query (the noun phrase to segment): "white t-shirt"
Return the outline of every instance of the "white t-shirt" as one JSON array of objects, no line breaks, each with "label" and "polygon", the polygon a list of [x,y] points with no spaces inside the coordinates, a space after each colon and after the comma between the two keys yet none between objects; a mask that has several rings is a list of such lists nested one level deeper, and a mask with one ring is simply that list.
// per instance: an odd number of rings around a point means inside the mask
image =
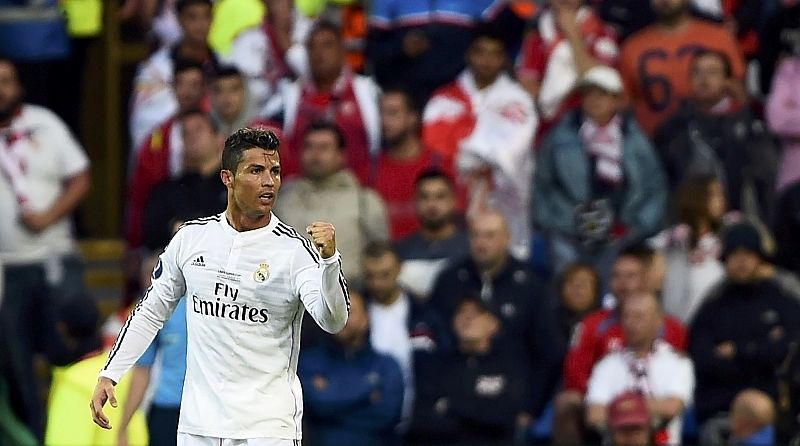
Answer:
[{"label": "white t-shirt", "polygon": [[46,108],[25,104],[12,122],[9,129],[0,129],[0,210],[0,255],[6,264],[38,262],[74,252],[75,246],[70,218],[66,217],[39,233],[32,233],[21,223],[20,216],[24,207],[33,212],[43,212],[50,208],[63,193],[64,181],[86,171],[89,167],[88,157],[60,118]]},{"label": "white t-shirt", "polygon": [[[642,389],[633,373],[631,365],[631,353],[626,349],[610,353],[595,366],[590,377],[586,398],[586,405],[609,405],[615,397],[629,390],[641,390],[651,398],[660,399],[671,397],[679,398],[687,407],[691,402],[695,384],[693,366],[691,360],[675,352],[670,345],[657,339],[653,352],[645,361],[646,377],[646,389]],[[669,444],[679,444],[681,440],[682,417],[677,417],[668,424]]]},{"label": "white t-shirt", "polygon": [[403,374],[404,382],[404,397],[403,412],[405,416],[410,416],[412,406],[414,389],[413,384],[413,377],[412,346],[407,324],[410,310],[410,297],[403,292],[399,299],[391,305],[384,305],[373,302],[369,304],[370,330],[370,341],[372,346],[376,351],[392,357],[399,365]]},{"label": "white t-shirt", "polygon": [[346,323],[349,307],[346,282],[341,272],[340,253],[323,260],[310,242],[272,215],[270,223],[263,228],[242,232],[235,231],[223,213],[185,223],[161,255],[152,275],[152,284],[123,327],[100,375],[118,381],[143,353],[183,296],[187,299],[187,362],[178,432],[227,439],[273,438],[301,440],[303,404],[301,385],[296,373],[304,308],[325,331],[338,332]]}]

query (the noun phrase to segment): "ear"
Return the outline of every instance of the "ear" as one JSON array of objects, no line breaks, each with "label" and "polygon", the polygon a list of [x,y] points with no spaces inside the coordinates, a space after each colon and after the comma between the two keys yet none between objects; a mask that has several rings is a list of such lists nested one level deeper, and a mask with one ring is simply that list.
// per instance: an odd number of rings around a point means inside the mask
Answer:
[{"label": "ear", "polygon": [[224,169],[223,168],[220,172],[220,176],[223,183],[228,189],[230,189],[234,180],[234,177],[231,171]]}]

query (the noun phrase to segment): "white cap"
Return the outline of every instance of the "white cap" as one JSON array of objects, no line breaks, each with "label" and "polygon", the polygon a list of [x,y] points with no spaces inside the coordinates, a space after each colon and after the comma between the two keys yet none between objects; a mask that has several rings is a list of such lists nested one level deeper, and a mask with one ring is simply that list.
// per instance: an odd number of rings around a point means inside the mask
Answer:
[{"label": "white cap", "polygon": [[608,66],[602,65],[598,65],[591,68],[585,73],[581,82],[581,87],[591,86],[595,86],[613,94],[620,94],[623,89],[621,78],[618,71]]}]

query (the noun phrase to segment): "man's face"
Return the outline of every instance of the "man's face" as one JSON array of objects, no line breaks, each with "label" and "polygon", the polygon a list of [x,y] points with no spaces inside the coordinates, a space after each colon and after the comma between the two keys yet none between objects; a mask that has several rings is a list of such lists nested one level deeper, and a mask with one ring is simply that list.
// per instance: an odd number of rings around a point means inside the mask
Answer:
[{"label": "man's face", "polygon": [[449,183],[443,179],[438,179],[437,178],[421,181],[417,186],[415,194],[415,202],[417,213],[423,227],[432,230],[438,230],[451,222],[456,208],[456,203],[454,193]]},{"label": "man's face", "polygon": [[196,4],[186,7],[178,17],[180,27],[183,31],[184,38],[188,41],[198,44],[207,43],[211,23],[211,10],[208,5],[200,4]]},{"label": "man's face", "polygon": [[612,429],[612,438],[614,446],[646,446],[650,444],[650,431],[647,425],[639,426],[626,426]]},{"label": "man's face", "polygon": [[469,232],[471,252],[472,257],[476,264],[481,267],[490,267],[495,265],[502,261],[508,254],[510,239],[506,224],[502,216],[495,213],[486,213],[488,214],[478,216],[471,222]]},{"label": "man's face", "polygon": [[0,62],[0,120],[4,120],[11,117],[21,103],[22,95],[22,87],[19,81],[18,75],[14,66],[7,62]]},{"label": "man's face", "polygon": [[314,79],[334,79],[339,76],[344,65],[344,51],[340,39],[332,31],[326,30],[318,30],[308,39],[307,48],[309,58],[311,74]]},{"label": "man's face", "polygon": [[[266,150],[259,148],[252,148],[244,151],[241,160],[237,166],[236,175],[228,176],[229,181],[226,185],[232,193],[236,205],[242,213],[252,219],[256,219],[269,214],[274,206],[281,186],[281,172],[279,152],[275,150]],[[223,180],[225,183],[225,171],[223,171]]]},{"label": "man's face", "polygon": [[192,109],[199,108],[202,101],[205,95],[204,77],[202,71],[198,69],[189,69],[177,73],[174,80],[174,92],[178,103],[179,111],[187,111]]},{"label": "man's face", "polygon": [[365,257],[364,262],[364,281],[366,289],[371,297],[381,303],[387,302],[391,299],[398,288],[398,284],[397,279],[400,272],[400,264],[399,259],[392,253],[388,252],[379,257]]},{"label": "man's face", "polygon": [[612,293],[621,303],[624,299],[633,294],[644,290],[646,282],[646,269],[644,264],[634,257],[630,256],[623,256],[616,261],[613,267],[611,280],[609,286]]},{"label": "man's face", "polygon": [[369,326],[368,314],[366,308],[363,298],[355,292],[351,290],[350,295],[350,311],[347,322],[342,330],[338,333],[334,335],[334,339],[340,344],[346,346],[351,346],[361,341],[366,336]]},{"label": "man's face", "polygon": [[503,70],[506,62],[506,55],[504,47],[502,43],[496,40],[487,38],[477,38],[470,47],[467,58],[469,67],[478,82],[489,84],[493,83]]},{"label": "man's face", "polygon": [[691,84],[692,96],[695,100],[712,103],[720,101],[726,94],[726,87],[728,79],[723,61],[717,55],[707,54],[696,58],[692,66],[691,79]]},{"label": "man's face", "polygon": [[557,11],[562,10],[575,10],[579,8],[582,4],[582,0],[551,0],[550,4],[551,4],[553,8]]},{"label": "man's face", "polygon": [[688,7],[688,0],[651,0],[651,6],[658,19],[662,21],[672,22],[685,13]]},{"label": "man's face", "polygon": [[610,93],[598,87],[588,87],[584,89],[582,106],[585,114],[589,117],[596,123],[600,123],[604,124],[611,120],[617,113],[619,106],[619,100],[618,96]]},{"label": "man's face", "polygon": [[661,326],[661,314],[655,296],[647,293],[639,293],[629,296],[621,305],[621,326],[626,339],[630,346],[637,348],[645,345],[650,346],[657,337]]},{"label": "man's face", "polygon": [[410,110],[403,95],[395,93],[389,93],[382,98],[381,103],[381,113],[382,135],[387,145],[392,146],[401,142],[405,139],[410,132],[415,131],[418,121],[418,116]]},{"label": "man's face", "polygon": [[301,157],[303,172],[304,176],[313,180],[321,180],[329,177],[343,168],[346,161],[344,151],[338,146],[338,142],[336,136],[333,132],[325,130],[311,131],[305,136]]},{"label": "man's face", "polygon": [[761,260],[758,254],[752,251],[745,249],[737,249],[727,256],[726,263],[726,268],[729,278],[736,283],[748,283],[754,281],[757,276],[759,266],[761,265]]},{"label": "man's face", "polygon": [[468,301],[460,304],[453,318],[453,330],[458,340],[462,342],[475,342],[491,339],[499,329],[499,323],[496,317],[485,309],[480,307],[476,302]]},{"label": "man's face", "polygon": [[238,76],[229,76],[216,79],[213,84],[212,93],[212,102],[215,108],[225,121],[231,122],[237,118],[242,112],[245,105],[246,95],[245,86],[242,78]]},{"label": "man's face", "polygon": [[185,117],[182,121],[182,129],[184,141],[184,157],[190,164],[204,161],[214,155],[221,155],[219,141],[208,116],[195,113]]}]

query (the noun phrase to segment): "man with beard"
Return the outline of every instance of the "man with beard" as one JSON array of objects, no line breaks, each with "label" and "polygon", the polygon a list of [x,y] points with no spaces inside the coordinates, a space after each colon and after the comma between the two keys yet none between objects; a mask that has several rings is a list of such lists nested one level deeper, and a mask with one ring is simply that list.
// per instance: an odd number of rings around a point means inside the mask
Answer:
[{"label": "man with beard", "polygon": [[419,230],[397,244],[397,252],[402,261],[402,268],[399,280],[402,285],[417,296],[425,299],[429,296],[438,273],[450,263],[467,257],[469,253],[467,233],[459,223],[457,215],[455,189],[451,178],[441,170],[433,168],[424,172],[415,179],[414,206],[421,226]]},{"label": "man with beard", "polygon": [[70,216],[90,190],[89,160],[64,123],[49,110],[22,102],[23,92],[15,66],[8,60],[0,59],[0,210],[0,261],[4,264],[0,281],[5,283],[0,292],[2,299],[0,310],[0,350],[4,359],[5,374],[11,393],[11,400],[17,414],[41,440],[44,433],[44,407],[35,395],[40,395],[39,383],[34,372],[34,354],[44,349],[42,334],[52,328],[54,312],[60,305],[83,293],[82,268],[77,256]]},{"label": "man with beard", "polygon": [[661,123],[674,113],[680,102],[688,96],[690,90],[689,73],[693,56],[701,50],[722,52],[731,60],[731,79],[727,88],[738,99],[745,99],[745,94],[742,82],[745,71],[745,65],[742,54],[731,33],[719,25],[692,18],[689,0],[650,0],[657,19],[656,23],[632,35],[623,45],[619,60],[619,68],[624,81],[628,97],[634,107],[636,117],[645,132],[651,136]]},{"label": "man with beard", "polygon": [[409,235],[420,227],[415,214],[413,198],[416,178],[425,170],[438,163],[438,158],[433,152],[423,145],[420,134],[420,112],[413,99],[407,91],[397,89],[384,92],[381,102],[381,123],[384,149],[379,158],[370,183],[386,202],[389,213],[392,240],[399,240]]}]

